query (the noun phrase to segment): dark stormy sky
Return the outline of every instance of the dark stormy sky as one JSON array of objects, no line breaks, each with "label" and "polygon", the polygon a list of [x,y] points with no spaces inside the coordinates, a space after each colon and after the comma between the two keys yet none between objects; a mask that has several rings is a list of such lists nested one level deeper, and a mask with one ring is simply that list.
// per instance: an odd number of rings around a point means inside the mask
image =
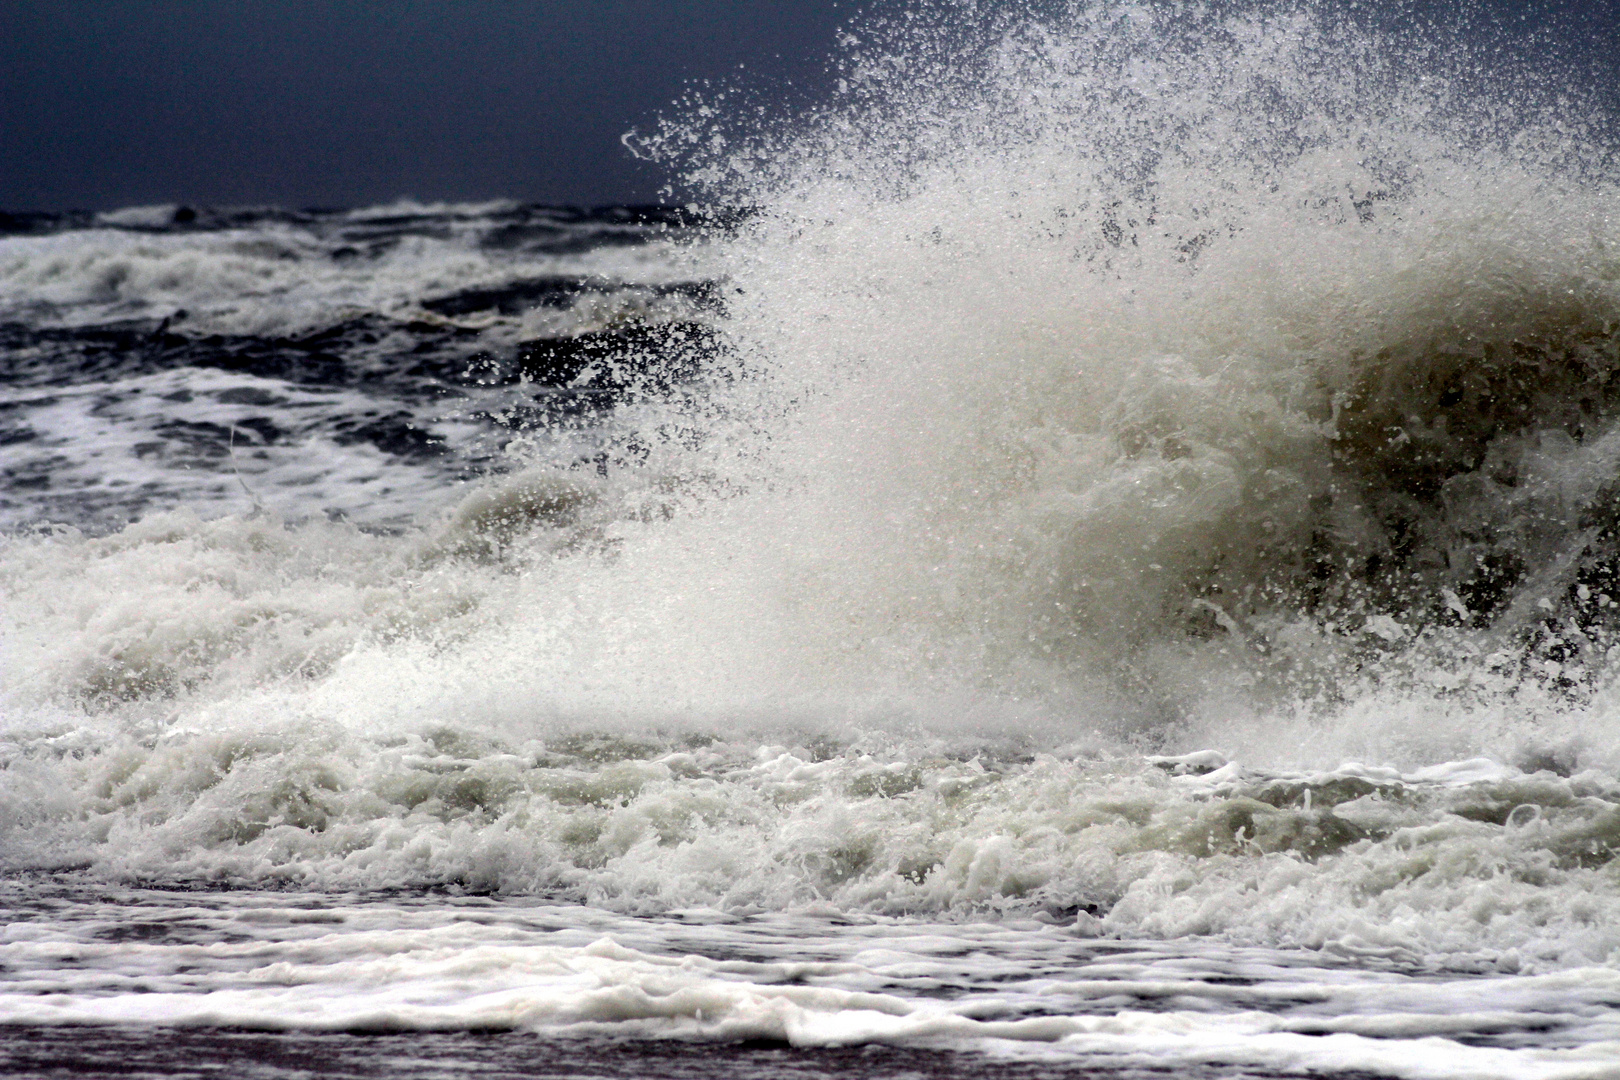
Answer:
[{"label": "dark stormy sky", "polygon": [[589,204],[650,200],[664,179],[656,169],[640,165],[620,146],[619,135],[667,107],[688,81],[729,77],[744,63],[762,81],[816,82],[852,4],[829,0],[15,0],[0,0],[0,207],[11,209],[96,209],[145,203],[352,205],[413,197],[464,200],[500,197]]},{"label": "dark stormy sky", "polygon": [[[762,93],[786,80],[811,93],[825,75],[837,28],[861,9],[859,0],[22,0],[0,0],[0,209],[98,209],[146,203],[357,205],[413,196],[424,200],[507,198],[588,204],[651,200],[666,177],[633,159],[618,142],[622,132],[665,111],[688,82],[735,76],[740,63]],[[1361,10],[1387,11],[1406,24],[1423,12],[1454,16],[1463,8],[1510,37],[1543,32],[1593,80],[1616,83],[1616,0],[1362,0]]]}]

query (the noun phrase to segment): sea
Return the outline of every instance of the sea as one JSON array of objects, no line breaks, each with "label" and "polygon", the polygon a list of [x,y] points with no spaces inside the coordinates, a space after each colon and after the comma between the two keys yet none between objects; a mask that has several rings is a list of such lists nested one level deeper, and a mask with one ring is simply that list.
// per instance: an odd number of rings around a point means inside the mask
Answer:
[{"label": "sea", "polygon": [[671,177],[658,205],[583,209],[503,201],[312,209],[170,205],[0,214],[0,1075],[137,1077],[1348,1078],[1620,1078],[1620,172],[1600,105],[1549,64],[1517,64],[1474,26],[1373,24],[1354,8],[1098,4],[909,7],[853,22],[832,47],[836,87],[809,101],[744,83],[699,87],[624,144]]}]

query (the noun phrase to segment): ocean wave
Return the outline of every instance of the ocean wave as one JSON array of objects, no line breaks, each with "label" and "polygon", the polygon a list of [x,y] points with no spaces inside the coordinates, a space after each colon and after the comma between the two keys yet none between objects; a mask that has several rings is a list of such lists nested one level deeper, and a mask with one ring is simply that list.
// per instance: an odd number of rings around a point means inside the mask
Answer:
[{"label": "ocean wave", "polygon": [[[1201,935],[1494,972],[1608,964],[1616,946],[1617,726],[1610,653],[1615,645],[1620,296],[1612,181],[1589,130],[1464,78],[1466,51],[1424,53],[1323,13],[1190,14],[1099,5],[957,34],[935,18],[874,24],[849,46],[843,91],[819,113],[757,128],[694,108],[637,146],[681,159],[702,200],[752,209],[690,239],[569,254],[533,249],[558,223],[513,207],[396,207],[316,228],[167,231],[143,218],[0,240],[6,316],[54,332],[185,309],[212,335],[158,345],[186,356],[336,327],[358,342],[385,318],[456,327],[489,351],[487,380],[531,397],[495,408],[512,437],[470,491],[407,489],[386,533],[269,508],[211,520],[192,505],[99,537],[46,529],[0,540],[6,650],[3,827],[9,868],[76,867],[115,880],[357,888],[455,885],[647,912],[697,905],[760,912],[819,902],[882,915],[1037,914],[1114,935]],[[316,393],[282,370],[218,386],[198,424]],[[292,493],[300,459],[244,473]],[[544,407],[554,397],[596,394],[587,410]]]}]

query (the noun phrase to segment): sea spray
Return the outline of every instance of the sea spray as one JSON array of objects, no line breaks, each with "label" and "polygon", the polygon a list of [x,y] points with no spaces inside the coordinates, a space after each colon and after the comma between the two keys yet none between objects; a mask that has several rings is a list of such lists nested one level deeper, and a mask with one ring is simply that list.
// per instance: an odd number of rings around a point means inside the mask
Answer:
[{"label": "sea spray", "polygon": [[883,626],[904,622],[911,653],[987,652],[970,675],[1039,694],[1101,663],[1105,682],[1158,702],[1141,721],[1153,727],[1197,707],[1211,680],[1282,680],[1272,705],[1320,696],[1334,702],[1347,672],[1443,637],[1415,663],[1426,671],[1468,648],[1540,654],[1518,677],[1602,664],[1610,519],[1616,303],[1611,181],[1591,140],[1599,129],[1535,105],[1549,93],[1529,83],[1481,86],[1461,39],[1418,46],[1294,8],[1244,13],[1104,5],[963,20],[954,6],[903,13],[850,36],[841,96],[821,111],[755,135],[684,118],[645,141],[646,152],[686,158],[689,180],[704,197],[762,207],[730,254],[729,333],[758,376],[777,481],[792,491],[770,532],[823,566],[836,594],[815,599]]}]

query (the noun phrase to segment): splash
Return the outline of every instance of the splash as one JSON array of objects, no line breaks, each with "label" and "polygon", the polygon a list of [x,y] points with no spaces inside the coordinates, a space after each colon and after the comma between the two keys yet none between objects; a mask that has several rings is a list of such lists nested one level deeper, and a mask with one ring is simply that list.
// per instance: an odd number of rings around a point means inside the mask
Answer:
[{"label": "splash", "polygon": [[1156,723],[1192,707],[1218,668],[1276,685],[1277,699],[1343,698],[1346,672],[1399,655],[1427,672],[1461,652],[1513,653],[1514,675],[1575,682],[1604,658],[1612,637],[1617,296],[1612,178],[1603,170],[1596,121],[1583,129],[1535,82],[1483,84],[1461,36],[1422,46],[1305,8],[1239,10],[1101,5],[990,14],[949,6],[905,12],[849,35],[839,97],[788,130],[680,121],[647,140],[647,153],[679,156],[702,197],[762,207],[732,254],[731,332],[765,390],[756,404],[792,507],[770,527],[836,570],[837,608],[900,624],[931,652],[981,651],[993,681],[1020,667],[1096,668],[1160,703]]}]

